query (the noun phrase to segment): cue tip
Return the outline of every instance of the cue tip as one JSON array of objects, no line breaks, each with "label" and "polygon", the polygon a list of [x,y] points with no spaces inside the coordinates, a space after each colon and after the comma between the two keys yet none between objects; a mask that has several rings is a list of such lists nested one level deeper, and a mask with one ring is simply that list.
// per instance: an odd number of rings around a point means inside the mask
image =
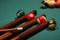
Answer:
[{"label": "cue tip", "polygon": [[37,10],[31,10],[35,12],[34,15],[36,15],[37,14]]}]

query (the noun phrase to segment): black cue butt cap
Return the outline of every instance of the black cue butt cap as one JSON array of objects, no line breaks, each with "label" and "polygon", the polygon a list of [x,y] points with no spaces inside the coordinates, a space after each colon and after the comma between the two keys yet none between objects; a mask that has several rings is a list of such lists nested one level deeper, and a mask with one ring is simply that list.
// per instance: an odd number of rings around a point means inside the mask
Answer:
[{"label": "black cue butt cap", "polygon": [[22,10],[18,10],[16,14],[17,18],[15,19],[19,18],[20,18],[20,17],[25,15],[25,12]]},{"label": "black cue butt cap", "polygon": [[22,12],[20,11],[25,12],[22,10],[18,10],[17,13]]},{"label": "black cue butt cap", "polygon": [[54,22],[52,23],[56,25],[56,22],[54,18],[52,18],[50,19]]},{"label": "black cue butt cap", "polygon": [[33,14],[36,15],[37,14],[37,10],[32,10],[36,13]]},{"label": "black cue butt cap", "polygon": [[56,22],[54,18],[51,19],[47,22],[49,22],[48,29],[53,30],[55,30],[56,26]]},{"label": "black cue butt cap", "polygon": [[45,13],[44,15],[43,13],[42,16],[46,17]]}]

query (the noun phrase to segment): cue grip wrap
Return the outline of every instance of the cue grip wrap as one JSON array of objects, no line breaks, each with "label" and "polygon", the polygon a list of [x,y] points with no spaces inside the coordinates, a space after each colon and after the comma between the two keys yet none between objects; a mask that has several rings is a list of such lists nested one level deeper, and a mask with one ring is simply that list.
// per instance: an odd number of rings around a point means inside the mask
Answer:
[{"label": "cue grip wrap", "polygon": [[9,40],[21,40],[30,36],[33,35],[38,32],[41,31],[48,26],[48,24],[50,23],[47,22],[43,23],[27,31],[18,35],[11,39]]},{"label": "cue grip wrap", "polygon": [[[34,19],[26,23],[19,27],[23,27],[23,29],[26,29],[30,26],[36,23],[37,23],[37,21],[35,17]],[[18,33],[16,32],[19,30],[15,31],[8,32],[0,36],[0,40],[2,40],[7,37],[8,37],[14,33]],[[21,29],[20,31],[22,31]]]}]

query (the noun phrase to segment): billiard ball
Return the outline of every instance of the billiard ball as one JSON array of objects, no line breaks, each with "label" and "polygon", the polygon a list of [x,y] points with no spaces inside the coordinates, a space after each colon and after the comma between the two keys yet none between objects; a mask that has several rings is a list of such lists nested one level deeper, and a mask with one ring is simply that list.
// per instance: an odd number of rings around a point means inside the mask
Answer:
[{"label": "billiard ball", "polygon": [[48,6],[51,7],[55,7],[56,3],[55,0],[44,0],[44,5],[41,6],[46,7]]},{"label": "billiard ball", "polygon": [[48,0],[46,1],[49,7],[55,7],[56,3],[55,0]]},{"label": "billiard ball", "polygon": [[60,7],[60,0],[56,0],[56,6]]},{"label": "billiard ball", "polygon": [[48,1],[49,8],[50,7],[55,7],[56,3],[55,0],[52,0]]},{"label": "billiard ball", "polygon": [[25,15],[24,11],[22,10],[18,10],[18,12],[16,14],[17,18],[18,18]]}]

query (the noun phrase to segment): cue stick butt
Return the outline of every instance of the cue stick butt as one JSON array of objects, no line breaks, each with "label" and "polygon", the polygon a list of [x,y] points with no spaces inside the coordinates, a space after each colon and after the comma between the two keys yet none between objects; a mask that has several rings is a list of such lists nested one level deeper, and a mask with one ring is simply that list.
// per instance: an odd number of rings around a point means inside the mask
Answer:
[{"label": "cue stick butt", "polygon": [[53,30],[55,30],[56,26],[56,22],[54,18],[53,18],[49,20],[48,19],[49,24],[48,29]]}]

